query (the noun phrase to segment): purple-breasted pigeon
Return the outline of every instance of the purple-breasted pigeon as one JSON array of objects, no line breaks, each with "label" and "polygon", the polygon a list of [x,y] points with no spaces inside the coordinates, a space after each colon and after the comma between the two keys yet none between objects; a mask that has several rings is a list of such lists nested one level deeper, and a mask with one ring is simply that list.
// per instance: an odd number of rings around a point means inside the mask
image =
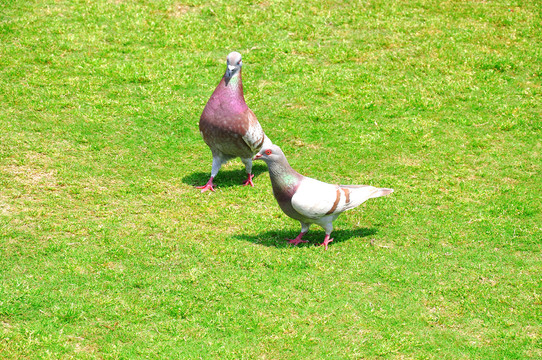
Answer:
[{"label": "purple-breasted pigeon", "polygon": [[240,157],[245,166],[248,177],[244,184],[254,186],[252,179],[252,158],[260,149],[265,142],[271,143],[264,133],[255,115],[247,106],[244,99],[241,75],[242,60],[240,52],[231,52],[227,57],[227,66],[225,74],[209,99],[200,118],[199,127],[202,137],[211,150],[213,158],[211,176],[206,185],[196,187],[203,192],[208,190],[215,191],[213,181],[223,164],[233,158]]},{"label": "purple-breasted pigeon", "polygon": [[306,241],[301,239],[309,229],[310,225],[314,223],[320,225],[325,231],[325,238],[322,244],[326,250],[329,243],[333,240],[330,235],[333,229],[332,223],[342,212],[356,207],[369,199],[387,195],[393,192],[393,189],[385,188],[378,188],[366,185],[334,185],[326,183],[301,175],[290,166],[283,152],[277,145],[265,145],[253,159],[262,159],[267,163],[274,195],[280,207],[285,214],[301,223],[301,233],[294,239],[288,239],[290,243],[296,245]]}]

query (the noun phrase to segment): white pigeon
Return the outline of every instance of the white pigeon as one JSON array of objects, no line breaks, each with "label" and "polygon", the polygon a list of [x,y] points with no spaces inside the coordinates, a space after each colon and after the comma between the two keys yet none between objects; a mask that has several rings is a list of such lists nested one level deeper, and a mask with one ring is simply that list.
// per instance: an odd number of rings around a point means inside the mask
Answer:
[{"label": "white pigeon", "polygon": [[381,188],[365,185],[335,185],[326,183],[301,175],[290,166],[283,152],[276,144],[265,144],[254,158],[263,160],[267,163],[274,195],[280,207],[286,215],[299,221],[301,225],[301,233],[294,239],[288,239],[289,243],[296,245],[307,241],[301,239],[308,231],[311,224],[319,224],[325,231],[325,238],[322,244],[327,251],[328,243],[334,240],[329,237],[333,229],[332,223],[342,212],[356,207],[369,199],[384,196],[394,192],[389,188]]}]

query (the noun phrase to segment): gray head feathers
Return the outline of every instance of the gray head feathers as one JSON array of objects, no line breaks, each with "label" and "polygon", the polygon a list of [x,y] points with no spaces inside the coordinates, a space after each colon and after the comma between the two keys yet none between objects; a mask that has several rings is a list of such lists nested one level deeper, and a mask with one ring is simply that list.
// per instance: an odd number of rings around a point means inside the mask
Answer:
[{"label": "gray head feathers", "polygon": [[242,66],[242,57],[240,53],[236,52],[231,52],[227,57],[227,67],[225,75],[228,78],[230,78],[239,72]]}]

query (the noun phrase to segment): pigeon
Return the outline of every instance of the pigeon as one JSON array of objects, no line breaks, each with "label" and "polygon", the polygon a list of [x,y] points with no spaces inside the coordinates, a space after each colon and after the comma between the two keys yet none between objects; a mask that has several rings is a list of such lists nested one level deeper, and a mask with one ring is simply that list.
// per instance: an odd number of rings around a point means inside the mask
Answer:
[{"label": "pigeon", "polygon": [[205,185],[196,187],[203,193],[208,190],[215,191],[213,180],[218,173],[222,165],[231,159],[239,157],[244,164],[249,178],[242,184],[253,186],[252,158],[261,148],[264,143],[271,144],[252,110],[250,110],[245,102],[241,77],[242,59],[241,54],[237,52],[231,52],[227,57],[227,67],[224,75],[205,106],[200,118],[199,129],[204,141],[212,151],[212,167],[210,179]]},{"label": "pigeon", "polygon": [[261,159],[267,163],[274,195],[280,207],[285,214],[294,219],[299,221],[301,225],[301,233],[294,239],[286,239],[292,244],[296,245],[307,242],[301,238],[308,232],[310,225],[314,223],[320,225],[325,231],[324,241],[321,245],[327,250],[328,245],[333,239],[329,237],[333,229],[332,223],[342,212],[356,207],[369,199],[384,196],[394,192],[389,188],[379,188],[367,185],[335,185],[326,183],[301,175],[290,166],[282,150],[277,145],[271,144],[265,146],[255,155],[254,160]]}]

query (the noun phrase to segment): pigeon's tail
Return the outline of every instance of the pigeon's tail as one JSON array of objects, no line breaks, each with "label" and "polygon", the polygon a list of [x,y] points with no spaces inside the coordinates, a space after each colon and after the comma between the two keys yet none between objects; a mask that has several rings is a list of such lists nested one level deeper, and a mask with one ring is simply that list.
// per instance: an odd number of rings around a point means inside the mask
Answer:
[{"label": "pigeon's tail", "polygon": [[370,198],[375,198],[385,196],[391,194],[394,190],[390,188],[378,188],[375,192],[371,194]]},{"label": "pigeon's tail", "polygon": [[263,146],[261,147],[268,148],[272,145],[273,145],[271,141],[267,136],[268,135],[264,135],[264,140],[262,145]]},{"label": "pigeon's tail", "polygon": [[[387,195],[393,192],[393,189],[383,188],[377,188],[372,186],[364,185],[340,185],[340,188],[344,194],[345,202],[341,212],[350,209],[354,208],[371,198],[375,198]],[[339,197],[339,203],[341,200]]]}]

